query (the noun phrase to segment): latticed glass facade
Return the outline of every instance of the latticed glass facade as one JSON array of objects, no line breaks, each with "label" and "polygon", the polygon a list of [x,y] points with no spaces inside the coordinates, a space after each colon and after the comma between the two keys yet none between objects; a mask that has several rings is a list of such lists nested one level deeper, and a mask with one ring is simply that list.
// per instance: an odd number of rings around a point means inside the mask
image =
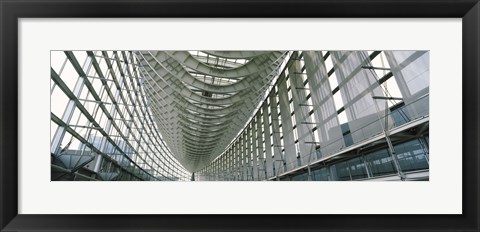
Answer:
[{"label": "latticed glass facade", "polygon": [[51,134],[52,180],[89,180],[93,179],[106,180],[189,180],[189,174],[172,155],[170,150],[166,145],[154,121],[149,101],[146,97],[142,75],[137,68],[138,62],[133,52],[91,51],[56,51],[52,54],[51,81],[51,117],[52,123]]},{"label": "latticed glass facade", "polygon": [[313,181],[374,180],[429,180],[429,51],[52,51],[51,68],[51,117],[52,123],[51,134],[52,180],[192,180],[215,181],[307,180]]}]

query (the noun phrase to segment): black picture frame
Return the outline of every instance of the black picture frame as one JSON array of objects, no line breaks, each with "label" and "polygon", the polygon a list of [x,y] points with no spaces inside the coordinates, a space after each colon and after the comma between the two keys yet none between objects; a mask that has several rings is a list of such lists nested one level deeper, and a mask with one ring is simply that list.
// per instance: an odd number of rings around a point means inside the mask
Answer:
[{"label": "black picture frame", "polygon": [[[480,231],[479,212],[479,153],[478,122],[480,49],[480,3],[476,0],[417,0],[413,1],[391,0],[289,0],[285,1],[277,0],[196,0],[150,0],[138,1],[130,0],[118,1],[62,0],[0,0],[1,25],[0,62],[1,75],[0,82],[0,165],[1,190],[0,201],[0,231],[174,231],[379,231]],[[462,202],[463,214],[459,215],[30,215],[18,214],[18,160],[17,156],[18,120],[18,28],[17,19],[22,18],[45,18],[48,17],[112,18],[131,17],[276,17],[329,17],[342,18],[363,17],[376,18],[380,17],[397,18],[462,18],[462,57],[463,139]]]}]

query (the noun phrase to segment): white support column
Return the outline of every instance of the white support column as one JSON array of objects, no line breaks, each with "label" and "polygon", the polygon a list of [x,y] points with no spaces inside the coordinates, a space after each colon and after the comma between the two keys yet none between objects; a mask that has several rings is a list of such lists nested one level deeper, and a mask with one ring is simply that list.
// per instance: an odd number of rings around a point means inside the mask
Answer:
[{"label": "white support column", "polygon": [[281,130],[279,126],[279,122],[281,121],[281,117],[278,113],[277,96],[274,92],[270,98],[271,119],[272,121],[272,130],[271,132],[273,136],[273,142],[272,147],[273,145],[274,158],[275,176],[277,176],[282,173],[286,171],[284,165],[285,160],[284,159],[282,152],[283,147],[282,144],[280,136]]},{"label": "white support column", "polygon": [[251,152],[252,156],[252,160],[253,174],[254,180],[259,180],[259,159],[259,155],[256,143],[257,137],[255,128],[256,122],[255,124],[253,119],[249,127],[249,132],[248,134],[250,138],[249,139],[252,151]]},{"label": "white support column", "polygon": [[273,170],[274,160],[274,159],[271,148],[272,145],[271,140],[271,136],[272,131],[270,131],[269,119],[270,117],[268,114],[268,107],[266,103],[266,102],[262,105],[263,111],[263,122],[264,132],[263,134],[265,142],[264,147],[266,158],[266,162],[267,180],[269,176],[270,177],[274,176]]},{"label": "white support column", "polygon": [[309,104],[306,98],[305,90],[303,82],[304,76],[302,73],[302,68],[299,60],[294,61],[294,62],[289,70],[290,76],[289,80],[291,84],[291,89],[293,97],[293,105],[295,114],[296,128],[298,136],[298,145],[302,163],[303,165],[307,164],[314,158],[314,154],[312,154],[315,150],[316,141],[311,130],[312,125],[304,122],[311,122],[309,112],[313,105]]},{"label": "white support column", "polygon": [[280,104],[279,105],[281,114],[282,126],[284,146],[283,149],[285,149],[284,155],[285,163],[286,161],[287,170],[291,170],[297,167],[297,153],[295,149],[292,120],[291,119],[291,114],[288,97],[287,90],[286,82],[285,78],[279,79],[279,92],[278,90],[279,100]]},{"label": "white support column", "polygon": [[[267,177],[266,173],[267,167],[267,159],[266,153],[262,152],[265,150],[265,146],[263,143],[263,141],[265,134],[262,133],[262,125],[263,127],[262,121],[263,117],[264,116],[260,115],[260,111],[259,111],[256,116],[256,124],[255,122],[256,130],[256,140],[258,144],[257,151],[258,149],[259,161],[259,179],[264,181]],[[271,161],[271,157],[269,157],[270,159]]]},{"label": "white support column", "polygon": [[246,180],[252,180],[251,178],[252,174],[251,165],[251,157],[249,149],[248,150],[246,135],[245,131],[243,132],[241,136],[242,138],[240,142],[241,142],[242,146],[242,151],[246,160],[245,166],[246,176]]}]

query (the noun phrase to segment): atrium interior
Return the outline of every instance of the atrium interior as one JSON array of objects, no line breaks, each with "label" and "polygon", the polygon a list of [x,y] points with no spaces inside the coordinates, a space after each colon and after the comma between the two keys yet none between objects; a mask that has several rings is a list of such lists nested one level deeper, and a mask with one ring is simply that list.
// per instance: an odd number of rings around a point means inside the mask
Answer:
[{"label": "atrium interior", "polygon": [[143,51],[51,51],[51,181],[352,181],[429,181],[429,51],[166,51]]}]

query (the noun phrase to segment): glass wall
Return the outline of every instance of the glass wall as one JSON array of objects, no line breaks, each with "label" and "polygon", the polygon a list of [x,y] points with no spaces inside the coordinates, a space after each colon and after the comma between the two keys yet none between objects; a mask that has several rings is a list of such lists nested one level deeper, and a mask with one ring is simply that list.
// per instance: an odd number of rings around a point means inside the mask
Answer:
[{"label": "glass wall", "polygon": [[[52,51],[51,56],[51,140],[52,180],[189,180],[192,174],[183,167],[195,172],[201,180],[280,180],[290,176],[292,180],[359,180],[429,169],[428,138],[429,95],[429,51],[293,51],[245,52],[129,51]],[[417,134],[409,133],[410,129],[424,130]],[[298,170],[311,170],[308,176]]]},{"label": "glass wall", "polygon": [[[254,174],[248,180],[274,180],[283,175],[289,175],[299,168],[304,168],[317,161],[326,160],[344,154],[358,145],[379,140],[385,135],[385,131],[401,131],[422,120],[428,120],[429,110],[428,106],[429,98],[429,55],[427,51],[290,51],[285,65],[267,98],[260,106],[254,118],[262,118],[262,121],[251,121],[260,125],[264,132],[263,136],[250,137],[247,127],[240,134],[213,162],[199,172],[213,180],[225,180],[215,169],[227,154],[235,156],[251,152],[247,149],[240,153],[235,152],[232,145],[242,138],[253,139],[252,143],[262,145],[268,158],[265,167],[246,163],[239,168]],[[415,170],[428,169],[428,141],[416,145],[412,143],[401,145],[395,145],[394,150],[398,150],[396,157],[391,155],[386,148],[367,154],[349,154],[355,158],[333,165],[333,169],[318,179],[352,180],[370,178]],[[306,180],[305,175],[292,177],[292,180]],[[418,86],[414,88],[413,83],[419,82]],[[257,173],[266,173],[262,177]],[[257,153],[251,153],[256,158]]]},{"label": "glass wall", "polygon": [[153,119],[149,101],[146,97],[143,83],[144,77],[137,68],[139,62],[133,52],[123,51],[51,51],[51,140],[52,180],[188,180],[190,175],[171,154],[170,150],[164,142]]},{"label": "glass wall", "polygon": [[[397,171],[393,162],[393,159],[386,148],[377,151],[365,154],[333,164],[325,166],[320,169],[314,170],[311,171],[311,180],[318,181],[322,181],[335,180],[339,181],[362,180],[372,178],[382,177],[392,175],[396,175]],[[428,150],[422,146],[423,138],[419,138],[400,143],[394,146],[396,152],[399,160],[402,171],[406,173],[418,171],[424,171],[429,169]],[[302,172],[304,173],[293,175],[291,176],[291,180],[300,181],[304,181],[308,180],[308,172]],[[331,172],[335,173],[335,176],[332,176]]]}]

